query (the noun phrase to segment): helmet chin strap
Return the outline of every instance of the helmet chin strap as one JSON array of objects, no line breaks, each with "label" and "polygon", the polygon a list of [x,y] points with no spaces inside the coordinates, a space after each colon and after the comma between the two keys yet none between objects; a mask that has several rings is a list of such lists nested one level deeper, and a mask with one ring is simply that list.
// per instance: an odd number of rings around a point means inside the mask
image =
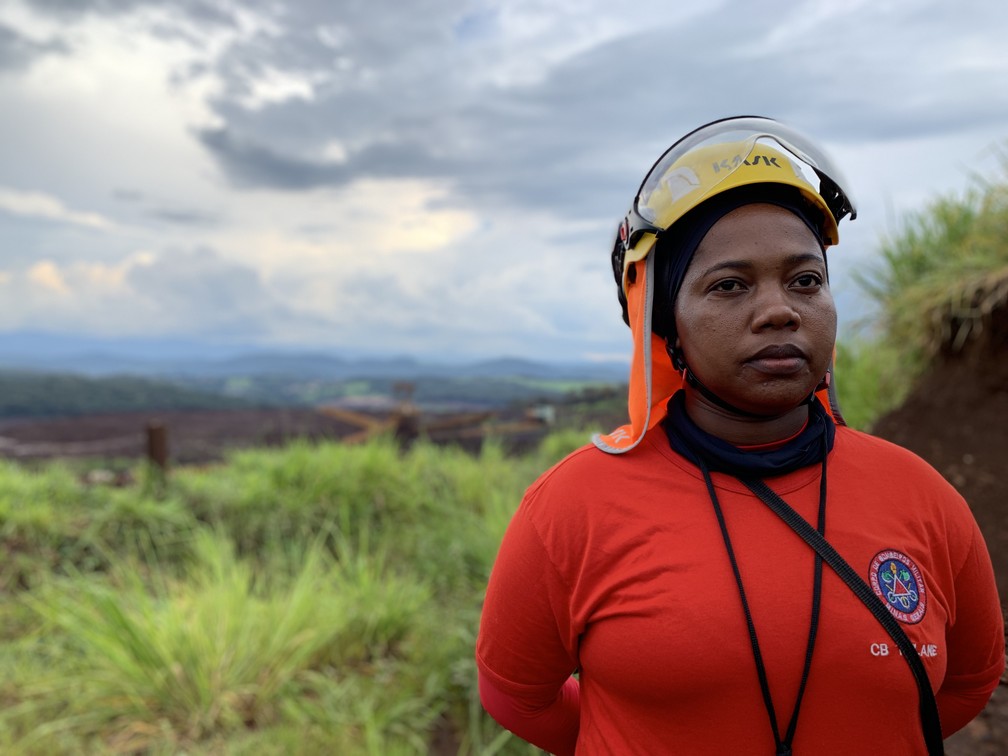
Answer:
[{"label": "helmet chin strap", "polygon": [[[717,406],[734,414],[748,418],[766,420],[777,416],[773,414],[766,414],[754,413],[740,408],[723,399],[702,383],[686,363],[681,350],[666,343],[666,349],[676,369],[682,371],[685,382],[700,393],[703,397]],[[815,400],[815,388],[800,404],[809,404]]]}]

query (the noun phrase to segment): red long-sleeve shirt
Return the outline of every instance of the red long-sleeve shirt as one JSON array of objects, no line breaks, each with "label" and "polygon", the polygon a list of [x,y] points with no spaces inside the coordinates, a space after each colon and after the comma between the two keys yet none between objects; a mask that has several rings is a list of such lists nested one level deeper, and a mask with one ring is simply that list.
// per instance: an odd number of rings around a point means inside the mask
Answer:
[{"label": "red long-sleeve shirt", "polygon": [[[516,733],[558,753],[723,753],[772,754],[774,746],[738,595],[712,505],[698,470],[671,450],[659,427],[631,454],[618,458],[586,446],[552,469],[529,489],[505,536],[489,583],[477,647],[477,661],[488,708]],[[913,454],[874,437],[840,427],[830,456],[826,537],[869,584],[873,575],[921,656],[935,690],[945,736],[962,727],[983,708],[1005,665],[1002,617],[987,548],[966,503],[938,473]],[[914,678],[886,632],[839,578],[825,567],[819,633],[794,743],[794,753],[837,754],[867,753],[924,754]],[[727,475],[713,474],[745,586],[782,732],[799,686],[810,616],[813,555],[810,548],[740,483]],[[819,492],[819,467],[814,465],[767,482],[804,517],[814,524]]]}]

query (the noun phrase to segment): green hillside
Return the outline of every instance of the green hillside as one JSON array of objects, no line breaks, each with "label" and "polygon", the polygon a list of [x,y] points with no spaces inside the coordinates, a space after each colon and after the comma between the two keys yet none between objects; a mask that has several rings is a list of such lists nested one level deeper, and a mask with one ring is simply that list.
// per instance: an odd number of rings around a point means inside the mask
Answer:
[{"label": "green hillside", "polygon": [[93,378],[68,374],[52,374],[21,371],[0,371],[0,417],[24,417],[69,416],[108,412],[122,412],[139,410],[202,409],[252,406],[250,402],[240,397],[227,397],[215,392],[185,387],[171,383],[130,376],[103,378]]}]

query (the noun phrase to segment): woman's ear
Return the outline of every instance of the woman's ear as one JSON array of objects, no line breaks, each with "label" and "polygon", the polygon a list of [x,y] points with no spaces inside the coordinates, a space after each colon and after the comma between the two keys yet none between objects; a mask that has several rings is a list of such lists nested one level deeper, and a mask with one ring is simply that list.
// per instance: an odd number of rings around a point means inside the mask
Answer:
[{"label": "woman's ear", "polygon": [[674,369],[678,371],[683,371],[686,367],[685,360],[681,349],[679,337],[676,337],[673,342],[666,341],[666,350],[672,362]]}]

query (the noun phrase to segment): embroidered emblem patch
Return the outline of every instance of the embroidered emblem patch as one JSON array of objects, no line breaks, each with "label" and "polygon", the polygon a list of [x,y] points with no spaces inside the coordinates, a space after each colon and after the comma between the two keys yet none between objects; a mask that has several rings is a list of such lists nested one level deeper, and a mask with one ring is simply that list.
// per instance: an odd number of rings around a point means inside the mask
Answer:
[{"label": "embroidered emblem patch", "polygon": [[914,624],[920,622],[926,612],[926,590],[920,570],[908,556],[900,552],[892,550],[883,550],[874,557],[871,563],[869,573],[869,582],[876,595],[881,598],[895,618],[903,623]]}]

